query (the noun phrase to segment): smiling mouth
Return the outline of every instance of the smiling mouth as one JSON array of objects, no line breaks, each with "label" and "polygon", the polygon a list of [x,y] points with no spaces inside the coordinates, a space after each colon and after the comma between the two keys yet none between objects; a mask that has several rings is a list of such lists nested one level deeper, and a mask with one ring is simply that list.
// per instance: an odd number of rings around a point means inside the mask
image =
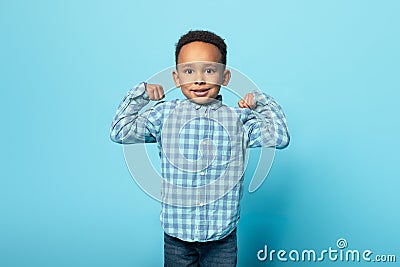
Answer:
[{"label": "smiling mouth", "polygon": [[208,92],[210,89],[208,88],[206,89],[200,89],[190,90],[198,97],[202,97],[206,96]]}]

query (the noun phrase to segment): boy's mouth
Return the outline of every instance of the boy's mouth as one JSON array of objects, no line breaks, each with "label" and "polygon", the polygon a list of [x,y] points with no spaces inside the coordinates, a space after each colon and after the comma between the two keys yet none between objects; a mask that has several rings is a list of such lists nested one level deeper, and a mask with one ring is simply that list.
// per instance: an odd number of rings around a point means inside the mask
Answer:
[{"label": "boy's mouth", "polygon": [[211,89],[207,88],[205,89],[192,89],[191,91],[198,97],[202,97],[206,96],[208,92]]}]

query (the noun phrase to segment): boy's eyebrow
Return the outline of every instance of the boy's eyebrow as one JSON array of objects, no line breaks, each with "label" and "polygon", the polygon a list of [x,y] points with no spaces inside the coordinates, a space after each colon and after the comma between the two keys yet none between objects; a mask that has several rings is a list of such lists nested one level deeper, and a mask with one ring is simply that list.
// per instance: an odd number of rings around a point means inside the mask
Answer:
[{"label": "boy's eyebrow", "polygon": [[203,65],[205,66],[203,67],[217,67],[218,65],[218,63],[208,63]]},{"label": "boy's eyebrow", "polygon": [[185,64],[187,63],[181,63],[183,64],[178,64],[179,67],[192,67],[194,66],[190,63]]},{"label": "boy's eyebrow", "polygon": [[[208,62],[210,63],[204,63],[200,65],[200,66],[204,68],[205,67],[216,67],[223,64],[219,63],[213,62]],[[182,64],[178,64],[178,68],[186,68],[188,67],[193,68],[195,64],[197,66],[200,64],[196,63],[180,63]]]}]

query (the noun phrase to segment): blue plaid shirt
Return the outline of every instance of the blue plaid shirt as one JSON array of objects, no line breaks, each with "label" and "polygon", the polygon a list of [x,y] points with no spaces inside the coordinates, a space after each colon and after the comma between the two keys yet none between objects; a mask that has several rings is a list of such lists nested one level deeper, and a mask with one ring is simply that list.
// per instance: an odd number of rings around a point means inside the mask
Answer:
[{"label": "blue plaid shirt", "polygon": [[290,140],[284,113],[272,97],[258,91],[253,92],[257,106],[254,110],[246,108],[233,108],[222,104],[220,96],[209,104],[200,105],[186,99],[160,102],[151,108],[139,114],[141,110],[149,101],[145,88],[145,84],[141,83],[128,91],[117,111],[112,123],[110,137],[115,142],[126,144],[149,142],[157,142],[160,153],[162,182],[162,209],[160,218],[164,232],[185,241],[209,241],[222,239],[233,231],[237,225],[240,215],[240,201],[243,191],[243,178],[245,155],[247,147],[270,147],[283,148],[287,146]]}]

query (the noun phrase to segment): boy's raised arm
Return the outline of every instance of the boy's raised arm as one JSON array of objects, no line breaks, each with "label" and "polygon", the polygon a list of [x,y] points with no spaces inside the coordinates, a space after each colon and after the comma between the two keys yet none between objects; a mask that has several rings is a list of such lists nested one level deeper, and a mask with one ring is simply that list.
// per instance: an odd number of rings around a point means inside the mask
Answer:
[{"label": "boy's raised arm", "polygon": [[270,96],[259,91],[254,91],[251,93],[246,95],[246,97],[239,102],[239,107],[253,109],[254,117],[245,123],[245,128],[247,128],[249,133],[249,147],[275,147],[279,149],[283,149],[289,145],[290,139],[286,118],[281,106]]},{"label": "boy's raised arm", "polygon": [[127,144],[149,142],[155,142],[155,132],[156,130],[151,123],[152,109],[146,111],[139,115],[139,112],[143,107],[147,105],[150,100],[158,100],[164,97],[162,86],[144,83],[140,83],[129,91],[128,92],[120,104],[113,119],[111,126],[110,135],[111,140],[118,143]]}]

